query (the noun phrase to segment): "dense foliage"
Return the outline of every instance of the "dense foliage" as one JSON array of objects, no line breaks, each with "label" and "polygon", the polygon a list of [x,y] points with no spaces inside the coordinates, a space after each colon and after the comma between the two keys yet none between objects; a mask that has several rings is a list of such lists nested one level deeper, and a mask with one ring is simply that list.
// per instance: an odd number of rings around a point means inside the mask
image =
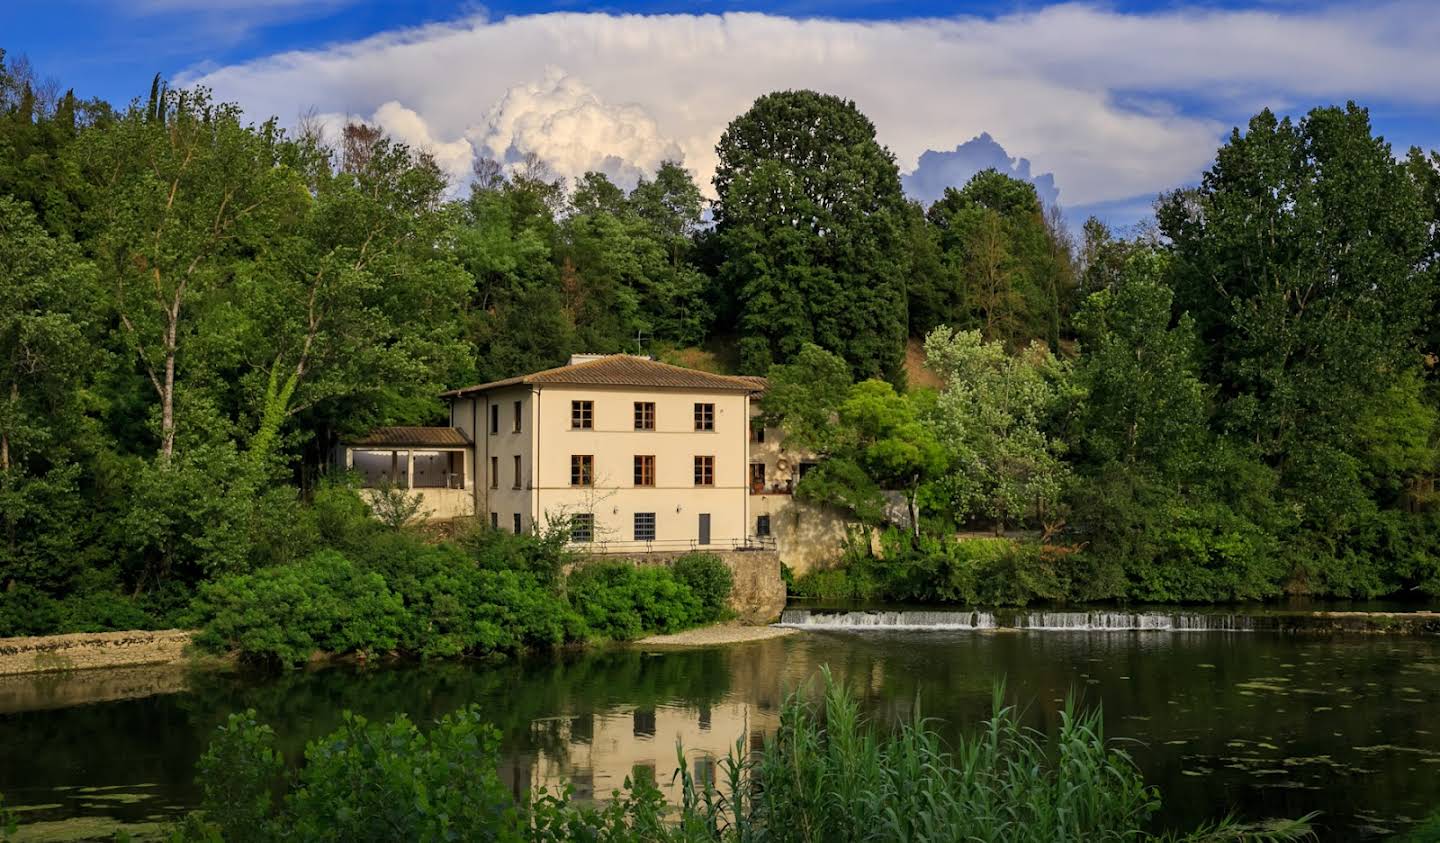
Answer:
[{"label": "dense foliage", "polygon": [[[424,732],[403,715],[383,724],[348,714],[337,731],[306,746],[304,764],[293,770],[276,747],[276,734],[250,711],[230,716],[198,764],[203,805],[174,834],[176,840],[414,840],[477,839],[504,841],[596,840],[615,841],[935,841],[961,839],[998,841],[1153,840],[1145,824],[1159,806],[1159,793],[1144,785],[1128,754],[1104,738],[1099,714],[1067,707],[1053,737],[1020,727],[1016,709],[1003,705],[997,690],[992,717],[953,748],[947,747],[930,724],[918,719],[887,735],[863,721],[851,693],[830,683],[821,702],[796,693],[785,701],[778,731],[752,758],[735,753],[719,764],[725,781],[696,780],[687,769],[683,748],[678,749],[682,800],[676,815],[651,777],[637,776],[599,804],[571,800],[569,790],[524,792],[517,798],[499,774],[499,736],[474,707],[455,711]],[[1302,839],[1309,832],[1304,820],[1247,827],[1228,822],[1173,839],[1230,841]]]},{"label": "dense foliage", "polygon": [[[202,627],[199,643],[221,652],[234,652],[247,661],[272,665],[301,665],[317,654],[351,654],[365,658],[397,652],[421,658],[510,654],[596,638],[624,640],[710,622],[725,617],[731,584],[729,569],[714,555],[690,554],[668,566],[638,567],[628,562],[584,564],[567,575],[564,569],[576,563],[559,536],[516,535],[484,528],[435,545],[408,534],[387,529],[363,514],[344,528],[348,557],[335,549],[322,550],[298,561],[225,576],[201,585],[186,621]],[[328,489],[332,499],[344,493]]]},{"label": "dense foliage", "polygon": [[[1440,517],[1437,513],[1436,273],[1440,271],[1440,154],[1396,156],[1359,107],[1321,108],[1292,121],[1263,112],[1229,138],[1199,185],[1163,197],[1156,229],[1121,238],[1091,219],[1077,245],[1031,185],[988,170],[924,209],[903,199],[894,158],[852,102],[807,90],[766,94],[721,137],[713,203],[678,161],[624,187],[595,172],[568,183],[539,160],[479,161],[468,185],[449,184],[431,158],[358,123],[329,139],[313,127],[245,123],[241,107],[161,83],[125,108],[80,99],[0,54],[0,635],[176,625],[203,584],[226,580],[208,599],[330,582],[342,561],[384,578],[391,597],[441,613],[461,593],[498,606],[536,577],[557,595],[556,574],[483,563],[484,576],[445,568],[503,556],[468,548],[397,554],[393,570],[332,528],[365,507],[320,482],[338,438],[380,425],[441,422],[442,388],[562,364],[571,353],[637,350],[691,365],[771,375],[765,413],[789,434],[785,445],[820,457],[798,493],[868,526],[901,526],[910,536],[869,561],[905,570],[981,552],[952,549],[957,532],[1021,532],[1047,544],[1020,554],[1050,572],[1014,597],[1216,600],[1307,594],[1440,593]],[[511,646],[481,620],[454,615],[432,637],[400,622],[397,647],[436,653]],[[655,624],[691,613],[640,574],[586,587],[652,595]],[[902,590],[941,599],[969,592],[937,582]],[[319,639],[352,634],[334,617]],[[393,508],[377,514],[401,527],[408,513]],[[274,653],[309,644],[275,638]]]}]

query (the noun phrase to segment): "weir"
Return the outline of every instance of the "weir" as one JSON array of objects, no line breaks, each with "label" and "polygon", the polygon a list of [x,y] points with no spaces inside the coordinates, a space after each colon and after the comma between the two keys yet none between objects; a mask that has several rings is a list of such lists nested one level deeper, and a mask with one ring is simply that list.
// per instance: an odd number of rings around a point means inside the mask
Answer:
[{"label": "weir", "polygon": [[776,626],[812,630],[868,631],[896,630],[915,631],[998,630],[1126,632],[1173,632],[1340,631],[1427,634],[1440,633],[1440,616],[1428,612],[1400,613],[1330,612],[1244,613],[1167,611],[1107,611],[1001,610],[835,610],[787,608]]}]

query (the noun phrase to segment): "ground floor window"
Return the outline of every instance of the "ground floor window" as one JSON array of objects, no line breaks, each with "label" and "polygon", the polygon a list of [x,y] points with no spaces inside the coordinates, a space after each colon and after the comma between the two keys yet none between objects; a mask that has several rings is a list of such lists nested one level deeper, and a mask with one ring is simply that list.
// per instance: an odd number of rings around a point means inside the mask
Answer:
[{"label": "ground floor window", "polygon": [[490,519],[490,525],[492,529],[498,529],[498,513],[493,511],[489,513]]},{"label": "ground floor window", "polygon": [[634,541],[654,541],[656,536],[656,514],[652,512],[636,512],[634,516]]},{"label": "ground floor window", "polygon": [[513,532],[518,535],[522,532],[522,517],[520,513],[513,513]]},{"label": "ground floor window", "polygon": [[770,515],[766,514],[757,516],[755,533],[757,537],[767,537],[771,535],[771,524]]},{"label": "ground floor window", "polygon": [[594,537],[594,517],[592,513],[576,513],[571,515],[570,522],[570,539],[574,542],[592,542]]}]

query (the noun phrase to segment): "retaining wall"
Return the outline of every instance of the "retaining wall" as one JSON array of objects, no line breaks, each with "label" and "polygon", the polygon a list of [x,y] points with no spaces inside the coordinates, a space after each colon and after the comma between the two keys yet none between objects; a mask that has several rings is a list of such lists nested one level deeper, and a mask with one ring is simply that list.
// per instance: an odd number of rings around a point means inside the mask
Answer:
[{"label": "retaining wall", "polygon": [[[778,618],[785,606],[786,593],[780,572],[780,558],[776,552],[751,550],[735,551],[702,551],[720,558],[731,572],[733,584],[729,602],[732,610],[746,623],[768,623]],[[597,561],[626,560],[638,565],[657,566],[669,566],[679,557],[696,551],[687,550],[674,552],[624,553],[589,556],[581,565]]]},{"label": "retaining wall", "polygon": [[185,630],[159,630],[98,633],[79,633],[49,636],[0,639],[0,675],[58,672],[99,668],[174,663],[182,660],[194,634]]}]

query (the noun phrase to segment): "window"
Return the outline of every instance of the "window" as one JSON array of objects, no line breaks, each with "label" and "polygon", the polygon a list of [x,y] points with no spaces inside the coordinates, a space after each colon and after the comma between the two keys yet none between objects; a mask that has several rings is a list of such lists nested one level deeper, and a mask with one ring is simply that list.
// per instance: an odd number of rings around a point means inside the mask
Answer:
[{"label": "window", "polygon": [[522,431],[522,403],[519,399],[513,402],[513,411],[514,415],[512,432],[518,433]]},{"label": "window", "polygon": [[697,431],[714,431],[714,403],[694,403],[694,429]]},{"label": "window", "polygon": [[490,488],[494,489],[498,489],[498,457],[493,455],[490,459]]},{"label": "window", "polygon": [[762,444],[765,442],[765,430],[764,423],[757,419],[752,421],[751,430],[751,437],[754,442]]},{"label": "window", "polygon": [[652,512],[636,512],[634,516],[634,541],[654,541],[656,536],[656,514]]},{"label": "window", "polygon": [[592,513],[576,513],[571,515],[570,524],[570,538],[572,542],[593,542],[594,530],[594,517]]},{"label": "window", "polygon": [[814,462],[803,461],[799,463],[798,478],[802,479],[812,471],[818,467],[818,463]]},{"label": "window", "polygon": [[634,429],[639,430],[655,430],[655,404],[652,402],[634,402]]},{"label": "window", "polygon": [[576,400],[571,402],[571,429],[593,429],[593,401],[587,401]]},{"label": "window", "polygon": [[594,481],[594,457],[590,455],[571,455],[571,486],[592,486]]},{"label": "window", "polygon": [[490,405],[490,434],[497,434],[499,426],[499,405]]},{"label": "window", "polygon": [[714,456],[695,456],[694,461],[694,481],[696,486],[714,486]]},{"label": "window", "polygon": [[655,455],[635,455],[634,460],[634,486],[654,486],[656,482],[655,477]]},{"label": "window", "polygon": [[770,515],[758,515],[756,519],[756,526],[755,535],[758,537],[767,537],[771,535],[771,528]]},{"label": "window", "polygon": [[489,513],[490,517],[490,525],[492,529],[498,529],[498,513],[493,511]]},{"label": "window", "polygon": [[656,732],[656,713],[654,709],[637,709],[633,715],[632,735],[636,737],[648,737],[653,738]]},{"label": "window", "polygon": [[513,457],[513,471],[514,475],[513,484],[514,489],[522,489],[522,467],[521,456],[517,455]]},{"label": "window", "polygon": [[518,535],[522,532],[522,517],[520,513],[513,513],[513,532]]},{"label": "window", "polygon": [[766,468],[764,463],[750,463],[750,482],[752,493],[760,493],[765,489],[766,475]]}]

